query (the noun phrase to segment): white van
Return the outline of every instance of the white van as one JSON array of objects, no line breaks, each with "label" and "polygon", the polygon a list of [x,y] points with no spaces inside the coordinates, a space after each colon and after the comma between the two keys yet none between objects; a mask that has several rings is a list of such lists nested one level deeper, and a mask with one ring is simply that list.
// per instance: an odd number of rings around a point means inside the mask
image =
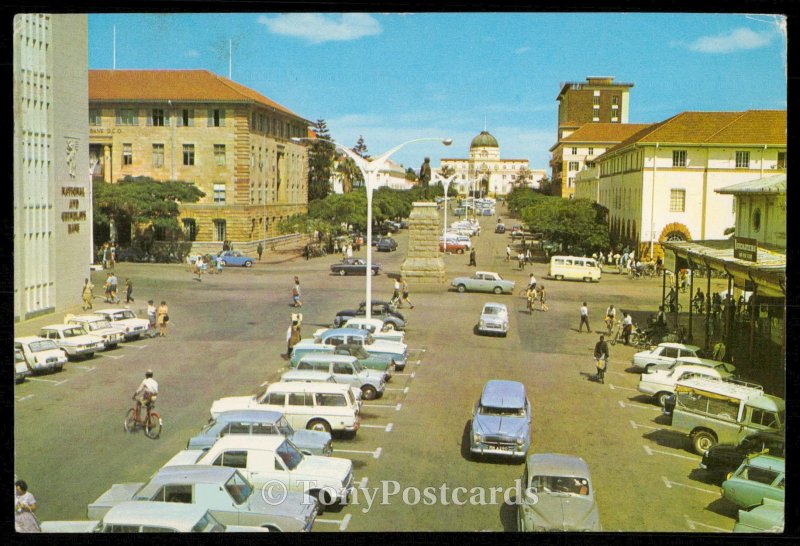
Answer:
[{"label": "white van", "polygon": [[327,432],[344,431],[355,434],[360,426],[359,404],[351,389],[350,385],[335,383],[307,382],[279,382],[269,385],[265,391],[254,396],[229,397],[214,401],[211,408],[211,416],[215,418],[224,411],[253,409],[260,409],[282,412],[294,429],[307,429]]},{"label": "white van", "polygon": [[587,282],[599,281],[601,277],[601,270],[595,259],[586,257],[564,256],[552,256],[550,263],[548,276],[557,280],[583,280]]}]

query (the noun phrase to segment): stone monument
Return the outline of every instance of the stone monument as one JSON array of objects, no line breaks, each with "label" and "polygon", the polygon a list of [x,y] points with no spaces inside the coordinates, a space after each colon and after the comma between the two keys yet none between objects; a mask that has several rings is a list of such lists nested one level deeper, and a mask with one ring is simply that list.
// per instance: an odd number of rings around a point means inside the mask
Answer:
[{"label": "stone monument", "polygon": [[408,252],[406,258],[401,267],[401,275],[406,278],[410,285],[444,283],[446,273],[444,263],[439,252],[439,243],[438,239],[441,227],[436,204],[431,202],[414,202],[413,207],[409,220],[409,233]]}]

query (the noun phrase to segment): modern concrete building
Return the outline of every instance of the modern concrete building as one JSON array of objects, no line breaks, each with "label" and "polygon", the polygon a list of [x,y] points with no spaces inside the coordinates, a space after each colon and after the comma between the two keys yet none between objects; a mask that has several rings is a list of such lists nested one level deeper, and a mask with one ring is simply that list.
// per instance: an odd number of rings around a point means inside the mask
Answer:
[{"label": "modern concrete building", "polygon": [[471,141],[469,154],[469,158],[462,159],[446,158],[441,159],[440,166],[437,170],[439,172],[447,166],[457,175],[452,184],[460,194],[467,194],[473,187],[477,191],[482,189],[485,194],[494,196],[505,195],[518,183],[518,175],[523,169],[531,171],[532,176],[525,182],[528,187],[538,187],[539,180],[546,177],[546,171],[529,169],[529,163],[527,159],[501,159],[499,142],[488,131],[483,131]]},{"label": "modern concrete building", "polygon": [[14,316],[16,321],[63,310],[80,302],[81,289],[92,262],[92,197],[89,165],[88,104],[87,75],[88,39],[86,15],[20,14],[14,17],[13,51],[14,157],[13,178],[14,242]]},{"label": "modern concrete building", "polygon": [[592,161],[597,171],[588,171],[581,178],[591,189],[586,193],[595,193],[594,200],[608,208],[612,234],[618,240],[636,247],[640,256],[661,256],[661,242],[723,239],[736,222],[733,196],[715,191],[725,186],[786,172],[787,111],[767,110],[748,110],[743,112],[684,112],[637,132]]},{"label": "modern concrete building", "polygon": [[[158,180],[179,180],[192,182],[206,194],[198,203],[181,205],[184,240],[205,242],[214,241],[254,242],[276,234],[278,220],[307,210],[307,147],[290,139],[308,136],[309,121],[251,89],[205,70],[91,70],[89,74],[89,126],[91,142],[90,155],[98,161],[94,177],[112,184],[127,176],[146,176]],[[117,237],[123,245],[130,238],[131,226],[119,226]],[[155,233],[156,240],[167,234]]]}]

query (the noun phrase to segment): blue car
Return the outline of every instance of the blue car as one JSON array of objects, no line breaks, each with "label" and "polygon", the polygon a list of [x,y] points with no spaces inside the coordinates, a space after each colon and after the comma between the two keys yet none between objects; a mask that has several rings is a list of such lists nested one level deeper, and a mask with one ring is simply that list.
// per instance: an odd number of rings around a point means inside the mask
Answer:
[{"label": "blue car", "polygon": [[224,251],[219,254],[216,259],[222,262],[223,266],[235,266],[252,267],[254,262],[254,258],[244,255],[241,251]]},{"label": "blue car", "polygon": [[531,406],[526,396],[524,384],[515,381],[501,380],[491,380],[486,383],[480,399],[474,408],[470,436],[470,452],[474,455],[494,455],[517,458],[523,463],[530,445]]}]

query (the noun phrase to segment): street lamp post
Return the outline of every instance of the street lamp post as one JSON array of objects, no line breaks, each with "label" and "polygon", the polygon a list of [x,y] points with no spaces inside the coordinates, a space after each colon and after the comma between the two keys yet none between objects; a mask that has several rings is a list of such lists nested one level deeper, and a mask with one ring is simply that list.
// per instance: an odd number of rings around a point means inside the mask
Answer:
[{"label": "street lamp post", "polygon": [[[365,183],[367,199],[367,206],[366,275],[366,296],[365,300],[366,308],[366,318],[371,319],[371,307],[372,299],[371,295],[372,281],[372,202],[373,192],[377,184],[379,171],[384,167],[389,157],[400,149],[409,144],[424,141],[439,141],[446,146],[452,145],[452,139],[427,137],[408,141],[396,146],[378,157],[370,160],[362,157],[349,148],[331,140],[325,140],[340,150],[352,159],[362,173]],[[294,137],[292,141],[299,142],[305,140],[318,140],[301,137]]]},{"label": "street lamp post", "polygon": [[433,174],[433,179],[438,182],[442,182],[444,189],[444,221],[443,232],[444,252],[447,253],[447,221],[448,199],[448,194],[449,186],[454,179],[456,178],[457,174],[453,174],[452,176],[444,178],[438,172]]}]

